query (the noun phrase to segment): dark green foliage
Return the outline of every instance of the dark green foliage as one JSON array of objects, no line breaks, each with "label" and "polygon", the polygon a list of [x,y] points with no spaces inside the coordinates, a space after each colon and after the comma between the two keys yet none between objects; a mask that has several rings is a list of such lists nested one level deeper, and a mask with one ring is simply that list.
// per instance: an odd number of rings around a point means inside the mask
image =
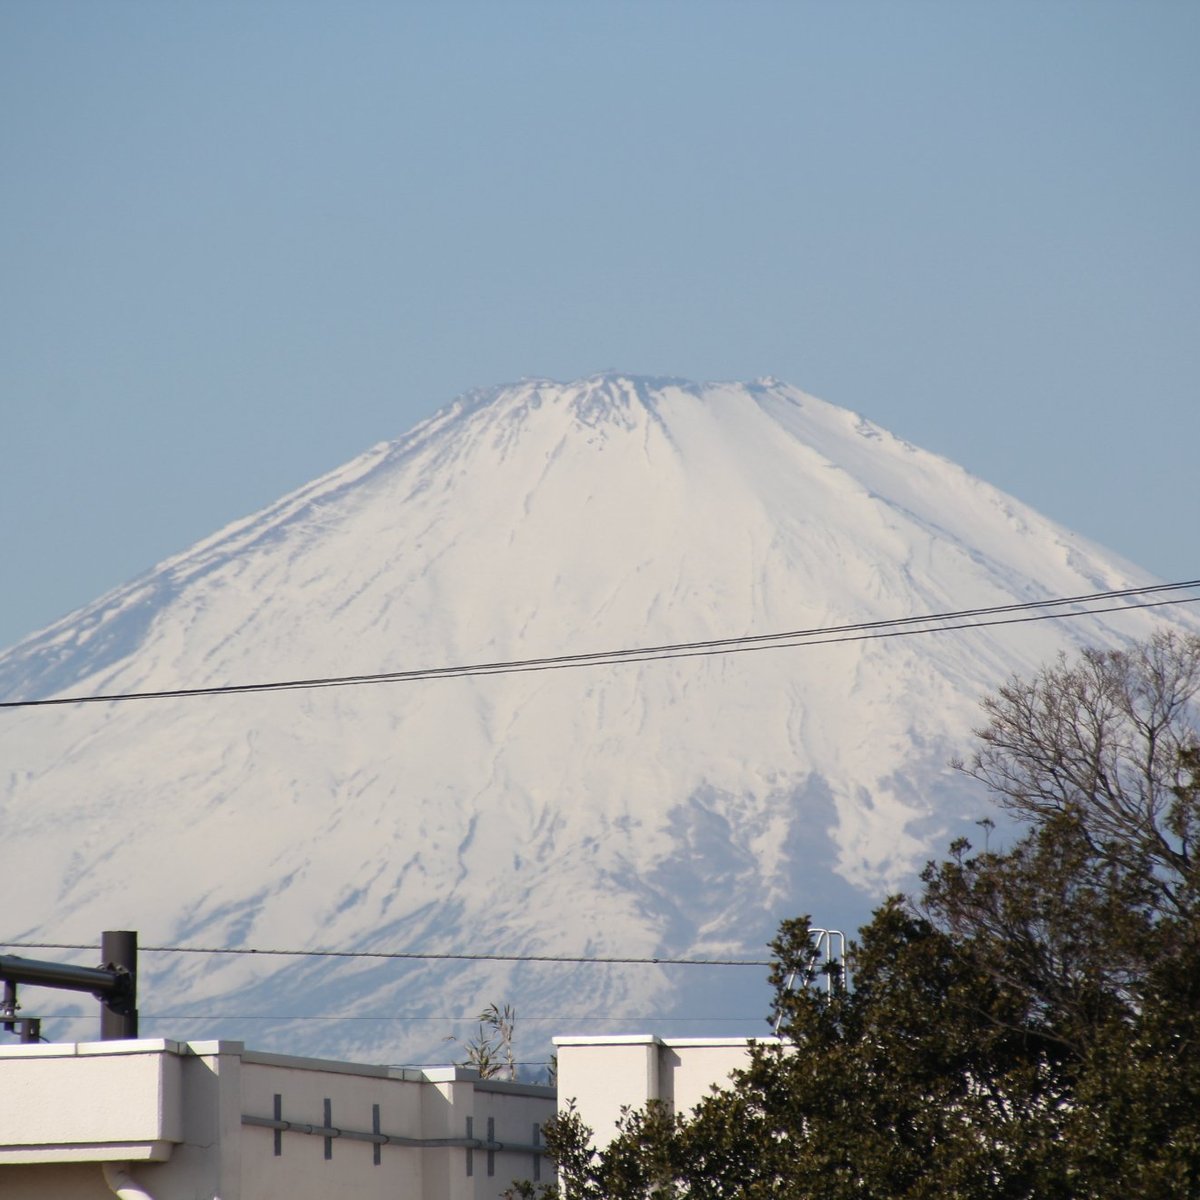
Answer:
[{"label": "dark green foliage", "polygon": [[615,1141],[602,1153],[593,1152],[590,1132],[569,1109],[546,1133],[568,1200],[692,1197],[917,1200],[1200,1197],[1200,877],[1195,850],[1200,828],[1200,744],[1192,707],[1200,682],[1200,639],[1163,636],[1126,653],[1087,653],[1074,664],[1061,660],[1029,682],[1014,680],[988,701],[978,754],[963,770],[983,781],[1026,830],[1005,852],[974,854],[966,841],[955,844],[947,861],[927,867],[917,903],[896,896],[880,907],[849,950],[854,987],[787,991],[787,973],[808,962],[808,920],[785,921],[772,945],[782,1045],[760,1045],[728,1090],[713,1092],[687,1120],[658,1107],[626,1114]]}]

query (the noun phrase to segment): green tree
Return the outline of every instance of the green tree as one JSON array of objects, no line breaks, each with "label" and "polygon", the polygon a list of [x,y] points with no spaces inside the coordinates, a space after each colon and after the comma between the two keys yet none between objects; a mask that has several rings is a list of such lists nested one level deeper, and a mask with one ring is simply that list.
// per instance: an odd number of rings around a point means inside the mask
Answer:
[{"label": "green tree", "polygon": [[1196,841],[1200,828],[1200,741],[1194,703],[1200,684],[1200,638],[1164,635],[1124,652],[1088,652],[1072,663],[1063,657],[1028,681],[1014,679],[987,701],[977,754],[960,768],[985,783],[1022,832],[1008,850],[976,854],[965,840],[952,845],[948,860],[925,869],[920,898],[893,897],[879,908],[849,950],[854,987],[788,990],[784,980],[810,956],[808,920],[786,921],[773,944],[775,1003],[784,1045],[759,1045],[728,1090],[712,1092],[686,1120],[659,1107],[626,1114],[614,1142],[598,1154],[578,1116],[569,1110],[546,1132],[568,1200],[699,1197],[915,1200],[927,1198],[1179,1198],[1200,1196],[1200,915]]}]

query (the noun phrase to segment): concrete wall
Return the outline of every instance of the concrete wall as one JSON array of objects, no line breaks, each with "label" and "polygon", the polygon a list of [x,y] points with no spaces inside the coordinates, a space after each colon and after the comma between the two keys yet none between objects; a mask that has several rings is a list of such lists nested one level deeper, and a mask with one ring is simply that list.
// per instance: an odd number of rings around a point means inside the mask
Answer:
[{"label": "concrete wall", "polygon": [[[157,1200],[323,1200],[337,1195],[398,1200],[493,1200],[514,1180],[551,1172],[531,1150],[555,1108],[552,1089],[479,1080],[475,1072],[457,1068],[426,1072],[253,1053],[239,1043],[140,1041],[0,1047],[0,1196],[7,1200],[104,1200],[113,1194],[102,1165],[124,1165],[132,1179]],[[386,1134],[387,1145],[368,1139]]]},{"label": "concrete wall", "polygon": [[[733,1071],[748,1064],[750,1040],[741,1038],[691,1039],[661,1039],[652,1035],[556,1037],[559,1108],[572,1101],[582,1119],[593,1131],[596,1145],[605,1147],[615,1135],[622,1108],[640,1109],[650,1100],[660,1100],[675,1112],[687,1114],[714,1087],[726,1086]],[[773,1038],[754,1039],[763,1045],[779,1041]]]}]

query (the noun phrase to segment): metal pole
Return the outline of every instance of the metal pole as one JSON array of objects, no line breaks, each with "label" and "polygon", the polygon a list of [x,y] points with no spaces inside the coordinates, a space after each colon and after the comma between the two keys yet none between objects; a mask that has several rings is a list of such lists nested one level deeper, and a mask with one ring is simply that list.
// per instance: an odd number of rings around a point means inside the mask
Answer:
[{"label": "metal pole", "polygon": [[22,958],[17,956],[0,956],[0,978],[13,983],[22,983],[43,987],[92,992],[98,994],[112,992],[117,986],[113,972],[102,969]]},{"label": "metal pole", "polygon": [[101,1040],[113,1040],[132,1039],[138,1037],[137,988],[137,931],[106,931],[102,933],[101,955],[105,970],[118,972],[124,986],[102,997],[101,1022]]}]

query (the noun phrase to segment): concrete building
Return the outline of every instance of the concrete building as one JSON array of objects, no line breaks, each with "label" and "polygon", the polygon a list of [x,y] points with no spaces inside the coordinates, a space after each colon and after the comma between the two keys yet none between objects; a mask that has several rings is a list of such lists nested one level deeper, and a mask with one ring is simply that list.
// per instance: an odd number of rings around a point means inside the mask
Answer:
[{"label": "concrete building", "polygon": [[550,1165],[539,1152],[542,1125],[555,1113],[555,1093],[551,1088],[479,1079],[476,1072],[454,1067],[426,1071],[362,1065],[257,1053],[229,1041],[179,1043],[158,1038],[88,1043],[0,1046],[0,1197],[11,1200],[209,1200],[324,1200],[338,1196],[400,1200],[493,1200],[516,1179],[550,1178]]},{"label": "concrete building", "polygon": [[[700,1038],[662,1039],[650,1034],[616,1036],[556,1037],[558,1093],[561,1108],[572,1101],[583,1122],[593,1130],[595,1145],[604,1147],[613,1139],[622,1108],[640,1109],[650,1100],[663,1101],[672,1112],[687,1114],[713,1088],[726,1086],[733,1071],[748,1064],[751,1040],[743,1038]],[[778,1043],[777,1037],[754,1039],[761,1044]]]},{"label": "concrete building", "polygon": [[[94,1042],[0,1046],[0,1196],[5,1200],[218,1200],[323,1200],[342,1195],[369,1200],[495,1200],[517,1179],[551,1181],[554,1168],[541,1153],[543,1127],[556,1110],[553,1088],[480,1079],[476,1072],[458,1067],[418,1070],[354,1064],[254,1052],[233,1041],[179,1043],[159,1038]],[[651,1035],[555,1037],[560,1103],[572,1101],[600,1147],[612,1140],[621,1111],[658,1100],[684,1114],[748,1060],[751,1042],[745,1038],[664,1039]]]}]

